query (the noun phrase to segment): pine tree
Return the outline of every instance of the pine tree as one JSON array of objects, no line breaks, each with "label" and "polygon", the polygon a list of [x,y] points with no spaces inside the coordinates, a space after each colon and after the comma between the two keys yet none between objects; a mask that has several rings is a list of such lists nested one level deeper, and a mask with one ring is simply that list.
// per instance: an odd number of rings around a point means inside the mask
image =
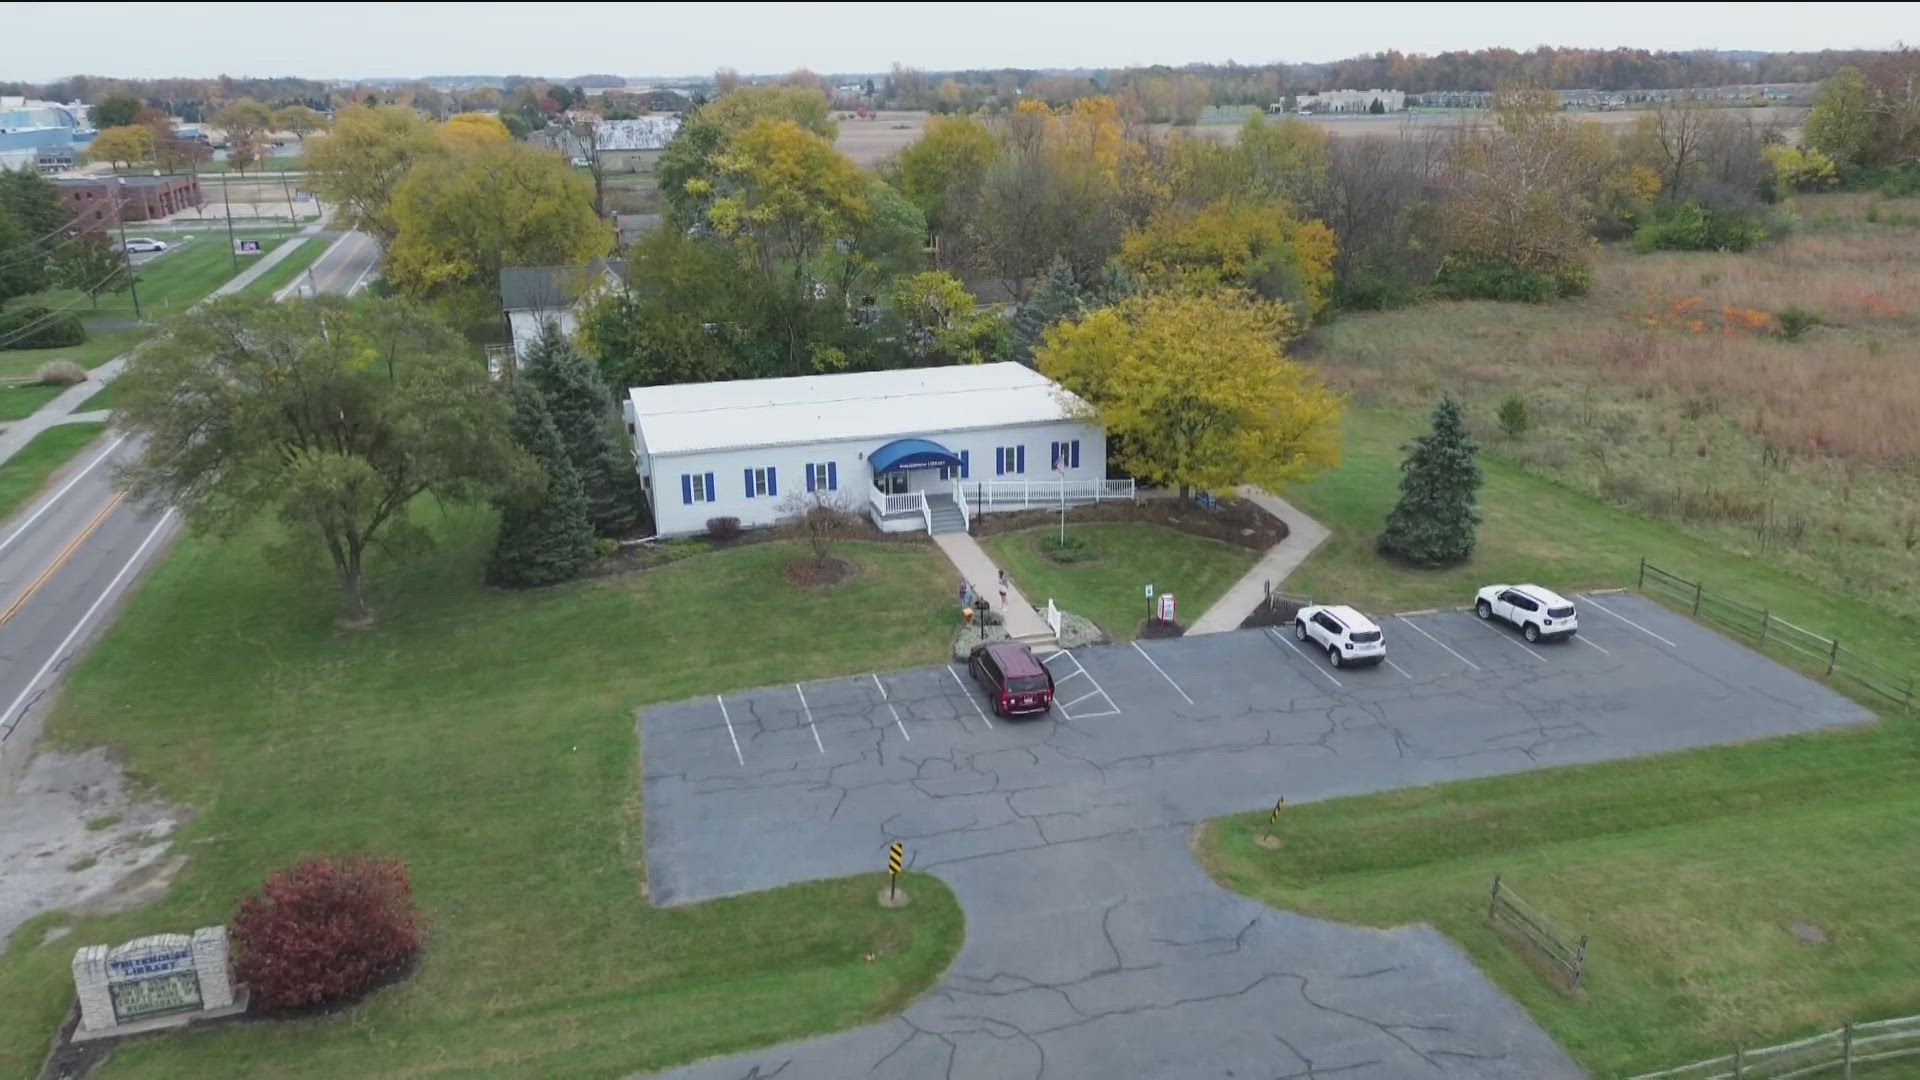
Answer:
[{"label": "pine tree", "polygon": [[1477,447],[1466,431],[1462,410],[1450,396],[1444,397],[1434,412],[1431,432],[1411,441],[1402,465],[1401,496],[1377,542],[1380,553],[1422,566],[1437,567],[1461,563],[1472,557],[1477,523],[1476,494],[1483,480],[1476,459]]},{"label": "pine tree", "polygon": [[490,584],[515,588],[539,587],[570,579],[595,555],[594,537],[581,484],[539,391],[527,380],[519,380],[512,390],[514,410],[510,426],[514,440],[537,463],[545,481],[535,492],[504,502],[499,536],[485,576]]},{"label": "pine tree", "polygon": [[639,522],[642,496],[631,453],[622,448],[612,412],[613,399],[596,365],[580,353],[553,324],[548,324],[523,367],[526,375],[539,388],[583,488],[594,529],[601,536],[618,537],[630,534]]},{"label": "pine tree", "polygon": [[1033,294],[1018,305],[1012,320],[1013,358],[1031,367],[1033,363],[1033,354],[1047,328],[1061,321],[1077,317],[1083,309],[1080,291],[1072,270],[1064,261],[1056,259],[1045,278]]}]

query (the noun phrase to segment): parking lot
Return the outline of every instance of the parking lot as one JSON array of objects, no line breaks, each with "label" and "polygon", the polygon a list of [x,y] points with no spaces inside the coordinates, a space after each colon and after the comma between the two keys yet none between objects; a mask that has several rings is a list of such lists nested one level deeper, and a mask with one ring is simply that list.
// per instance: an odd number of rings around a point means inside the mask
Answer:
[{"label": "parking lot", "polygon": [[1052,716],[1008,720],[993,716],[959,664],[752,690],[648,709],[641,719],[649,873],[656,900],[674,903],[872,869],[889,841],[904,841],[919,868],[1062,841],[1192,821],[1269,804],[1278,795],[1296,801],[1773,736],[1865,720],[1868,713],[1826,689],[1641,597],[1612,594],[1580,597],[1583,630],[1575,639],[1531,646],[1505,626],[1451,611],[1381,620],[1390,644],[1387,664],[1337,670],[1287,632],[1255,631],[1082,649],[1050,657],[1058,701]]}]

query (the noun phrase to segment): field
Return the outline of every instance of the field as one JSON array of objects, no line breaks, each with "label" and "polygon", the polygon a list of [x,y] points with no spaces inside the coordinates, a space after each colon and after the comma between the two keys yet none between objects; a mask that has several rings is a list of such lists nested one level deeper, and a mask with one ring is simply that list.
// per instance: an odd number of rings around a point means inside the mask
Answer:
[{"label": "field", "polygon": [[[1360,403],[1410,417],[1422,415],[1441,391],[1463,398],[1486,450],[1533,472],[1672,522],[1737,556],[1763,559],[1819,586],[1866,598],[1904,615],[1920,615],[1920,492],[1912,464],[1920,458],[1920,375],[1911,362],[1920,352],[1920,201],[1848,194],[1801,198],[1794,208],[1801,230],[1780,243],[1748,253],[1636,253],[1615,246],[1600,253],[1591,297],[1553,305],[1442,303],[1341,318],[1320,331],[1308,354],[1331,383]],[[1524,402],[1527,432],[1509,439],[1494,423],[1495,407],[1509,395]],[[1780,315],[1797,308],[1820,321],[1793,341],[1778,333]]]},{"label": "field", "polygon": [[[1142,587],[1153,583],[1159,593],[1176,593],[1179,622],[1192,623],[1259,559],[1259,553],[1222,542],[1188,535],[1157,525],[1122,523],[1068,523],[1067,537],[1087,543],[1092,557],[1069,565],[1055,562],[1038,548],[1038,542],[1059,535],[1056,527],[1045,527],[989,536],[981,544],[1032,603],[1041,607],[1050,596],[1062,610],[1090,618],[1116,640],[1132,639],[1149,609]],[[990,586],[980,585],[991,598]]]},{"label": "field", "polygon": [[[382,620],[371,632],[338,632],[326,580],[296,581],[262,555],[259,532],[225,544],[189,539],[148,580],[102,643],[78,667],[47,729],[50,745],[108,746],[147,790],[193,814],[174,839],[188,859],[165,898],[130,915],[44,916],[20,928],[0,963],[0,1076],[30,1075],[69,1000],[71,945],[225,921],[240,895],[302,852],[373,849],[406,859],[432,929],[426,959],[412,979],[335,1018],[249,1025],[129,1045],[100,1074],[127,1077],[614,1076],[849,1025],[896,1010],[943,970],[962,939],[954,898],[933,878],[913,880],[914,905],[886,912],[873,903],[878,878],[820,882],[689,907],[652,908],[640,859],[636,708],[693,694],[928,662],[942,655],[951,629],[952,576],[929,545],[849,544],[859,574],[831,590],[796,592],[780,575],[795,548],[766,542],[690,557],[650,571],[515,595],[481,588],[478,573],[492,540],[491,514],[422,509],[438,547],[420,561],[382,569],[372,587]],[[46,929],[72,924],[72,937],[43,946]]]},{"label": "field", "polygon": [[48,478],[63,464],[104,432],[106,424],[98,422],[81,422],[58,425],[41,431],[4,462],[0,462],[0,522],[8,518],[45,485]]}]

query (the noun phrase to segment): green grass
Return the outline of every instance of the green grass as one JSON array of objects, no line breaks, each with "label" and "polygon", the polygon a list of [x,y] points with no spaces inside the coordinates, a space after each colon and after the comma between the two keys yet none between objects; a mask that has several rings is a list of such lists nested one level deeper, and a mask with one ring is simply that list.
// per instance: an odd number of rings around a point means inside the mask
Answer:
[{"label": "green grass", "polygon": [[[1910,899],[1920,892],[1920,791],[1910,781],[1920,763],[1920,726],[1900,716],[1873,727],[1573,769],[1517,775],[1292,807],[1283,822],[1284,848],[1270,853],[1253,844],[1267,817],[1258,812],[1210,823],[1201,846],[1201,859],[1223,885],[1277,906],[1376,927],[1428,921],[1452,937],[1583,1065],[1599,1076],[1623,1075],[1804,1036],[1842,1022],[1920,1012],[1920,924]],[[1388,611],[1467,601],[1476,583],[1529,578],[1560,588],[1631,584],[1639,555],[1695,573],[1809,627],[1856,635],[1861,647],[1905,666],[1920,635],[1906,618],[1829,596],[1758,561],[1730,557],[1707,542],[1498,462],[1487,462],[1478,553],[1472,566],[1443,572],[1410,571],[1380,561],[1370,544],[1396,494],[1398,447],[1415,426],[1359,410],[1348,416],[1342,467],[1286,495],[1332,528],[1334,536],[1287,583],[1288,590]],[[1486,889],[1495,873],[1572,934],[1591,936],[1586,997],[1565,995],[1485,922]],[[1824,929],[1831,942],[1811,947],[1789,933],[1803,919]]]},{"label": "green grass", "polygon": [[72,411],[79,413],[113,408],[114,393],[113,384],[108,383],[82,402]]},{"label": "green grass", "polygon": [[41,489],[53,473],[104,432],[106,424],[98,422],[59,424],[40,432],[11,457],[0,463],[0,521],[9,518]]},{"label": "green grass", "polygon": [[[1060,608],[1093,620],[1117,640],[1131,639],[1148,612],[1143,586],[1152,583],[1157,594],[1176,593],[1179,621],[1191,624],[1259,559],[1259,554],[1230,544],[1185,534],[1162,526],[1132,523],[1069,523],[1067,534],[1090,544],[1094,557],[1069,564],[1056,563],[1039,550],[1041,540],[1059,535],[1056,525],[989,536],[980,543],[1029,600],[1039,607],[1051,596]],[[977,583],[992,597],[991,583]]]},{"label": "green grass", "polygon": [[[136,268],[142,317],[150,322],[179,312],[199,301],[235,274],[234,259],[222,228],[210,221],[204,230],[185,238],[167,238],[172,250]],[[73,310],[85,319],[106,318],[130,321],[136,317],[130,292],[101,297],[98,309],[83,295],[71,290],[53,290],[35,296],[17,299],[10,304],[38,303],[57,308],[72,304]],[[269,240],[261,256],[239,256],[239,266],[242,271],[277,246]]]},{"label": "green grass", "polygon": [[[70,361],[91,370],[127,351],[141,338],[141,330],[95,330],[89,329],[87,341],[79,345],[44,349],[0,350],[0,378],[33,375],[43,364],[60,360]],[[0,419],[18,418],[0,414]],[[91,313],[84,313],[83,320],[89,318]]]},{"label": "green grass", "polygon": [[322,254],[327,244],[316,238],[295,238],[287,242],[301,246],[239,291],[244,294],[270,296],[296,279]]},{"label": "green grass", "polygon": [[[265,873],[307,851],[371,849],[404,858],[432,929],[423,966],[408,981],[337,1017],[185,1034],[121,1047],[100,1075],[127,1077],[616,1076],[865,1022],[897,1010],[931,983],[960,945],[963,924],[954,898],[935,878],[912,877],[913,905],[889,912],[874,903],[881,877],[819,882],[698,905],[655,910],[645,898],[634,712],[650,701],[932,661],[941,656],[951,629],[952,571],[925,545],[849,543],[842,554],[861,569],[841,586],[802,593],[785,584],[780,568],[799,553],[787,543],[754,544],[688,558],[652,571],[526,593],[496,593],[477,584],[492,537],[491,514],[423,510],[439,541],[433,555],[380,570],[370,587],[381,621],[369,632],[338,631],[324,575],[301,584],[261,555],[264,528],[226,545],[190,538],[147,581],[103,642],[79,666],[49,725],[54,745],[109,745],[144,786],[195,813],[177,837],[189,860],[170,892],[150,908],[106,917],[41,916],[15,933],[0,967],[0,1075],[29,1075],[70,1001],[70,945],[221,922]],[[38,945],[49,925],[76,925],[64,944]]]}]

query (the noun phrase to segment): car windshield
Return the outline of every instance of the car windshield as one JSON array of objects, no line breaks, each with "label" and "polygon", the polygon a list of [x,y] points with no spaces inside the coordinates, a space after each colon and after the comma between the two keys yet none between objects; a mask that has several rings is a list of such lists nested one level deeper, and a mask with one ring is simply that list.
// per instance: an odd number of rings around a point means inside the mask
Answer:
[{"label": "car windshield", "polygon": [[1035,675],[1013,677],[1008,682],[1008,691],[1014,693],[1030,693],[1042,691],[1047,688],[1047,679],[1043,676]]},{"label": "car windshield", "polygon": [[1574,615],[1576,609],[1571,605],[1562,605],[1548,608],[1548,615],[1552,617],[1559,618],[1570,617]]},{"label": "car windshield", "polygon": [[1351,640],[1357,643],[1370,643],[1379,641],[1382,637],[1382,633],[1376,629],[1371,631],[1356,631],[1351,634]]}]

